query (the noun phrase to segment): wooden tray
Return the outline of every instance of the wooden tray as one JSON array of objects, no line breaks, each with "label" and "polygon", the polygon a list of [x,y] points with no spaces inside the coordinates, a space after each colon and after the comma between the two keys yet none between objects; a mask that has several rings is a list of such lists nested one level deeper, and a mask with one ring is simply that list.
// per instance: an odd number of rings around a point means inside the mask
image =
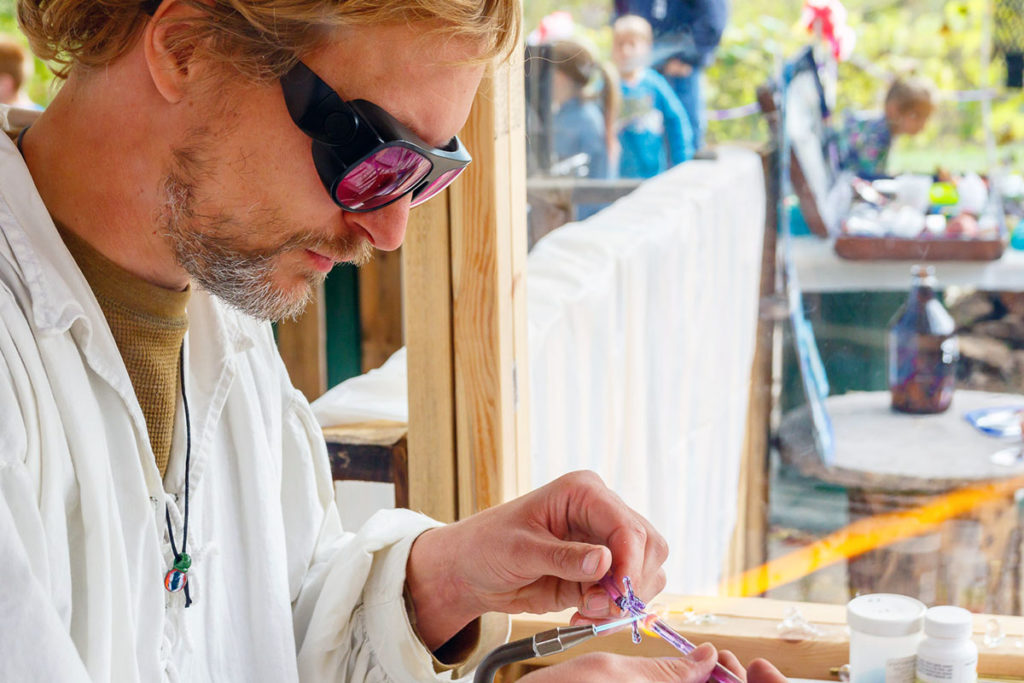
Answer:
[{"label": "wooden tray", "polygon": [[1005,249],[1005,242],[1001,239],[990,240],[974,239],[908,239],[892,237],[877,237],[842,235],[836,238],[834,248],[837,255],[848,260],[948,261],[990,261],[1000,259]]}]

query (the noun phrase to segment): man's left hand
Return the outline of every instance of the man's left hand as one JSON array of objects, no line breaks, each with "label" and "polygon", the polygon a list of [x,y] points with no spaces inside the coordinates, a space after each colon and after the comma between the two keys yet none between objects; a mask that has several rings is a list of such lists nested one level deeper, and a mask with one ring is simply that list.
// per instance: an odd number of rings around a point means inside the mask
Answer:
[{"label": "man's left hand", "polygon": [[508,503],[484,511],[462,521],[426,532],[414,542],[407,565],[407,582],[415,606],[420,637],[434,650],[468,623],[485,612],[541,613],[575,607],[578,611],[573,622],[603,620],[619,613],[597,582],[613,567],[616,583],[628,575],[639,598],[646,600],[660,592],[666,583],[662,566],[669,552],[666,542],[648,521],[631,509],[592,472],[577,472],[563,476],[548,485]]}]

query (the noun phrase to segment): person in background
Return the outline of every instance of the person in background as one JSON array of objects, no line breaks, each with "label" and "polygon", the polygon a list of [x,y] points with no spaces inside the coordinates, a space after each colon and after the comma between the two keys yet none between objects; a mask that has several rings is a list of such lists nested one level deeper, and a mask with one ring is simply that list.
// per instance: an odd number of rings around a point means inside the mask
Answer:
[{"label": "person in background", "polygon": [[[620,99],[617,77],[582,43],[568,38],[552,43],[550,57],[552,64],[552,98],[555,111],[554,124],[554,142],[556,158],[559,162],[583,152],[588,156],[587,171],[578,175],[595,178],[611,178],[612,164],[618,161],[618,142],[615,129]],[[596,101],[600,97],[600,106]]]},{"label": "person in background", "polygon": [[652,26],[654,39],[653,66],[663,74],[683,105],[694,133],[694,148],[702,149],[706,127],[704,99],[701,84],[702,72],[712,61],[728,19],[728,0],[614,0],[615,16],[636,15],[645,18]]},{"label": "person in background", "polygon": [[30,100],[23,90],[30,59],[25,49],[17,42],[11,38],[0,35],[0,104],[4,104],[24,108],[38,110],[39,106]]},{"label": "person in background", "polygon": [[633,15],[621,16],[614,22],[612,55],[621,79],[622,105],[619,126],[619,140],[622,149],[619,170],[620,177],[646,178],[652,177],[672,166],[692,158],[694,151],[692,127],[680,101],[664,78],[648,66],[653,39],[651,26],[643,17]]},{"label": "person in background", "polygon": [[921,77],[899,77],[891,84],[885,97],[883,112],[861,112],[847,113],[837,136],[836,148],[840,170],[853,172],[859,176],[870,179],[885,175],[888,157],[894,137],[900,135],[916,135],[923,129],[935,108],[935,90],[931,82]]},{"label": "person in background", "polygon": [[[556,160],[555,165],[570,164],[566,175],[601,179],[613,177],[616,173],[619,156],[619,145],[616,128],[620,99],[618,79],[582,42],[565,38],[550,45],[552,103],[555,110],[552,134]],[[576,218],[582,220],[599,210],[602,205],[582,205],[577,207]],[[583,164],[573,164],[572,160],[585,154]],[[601,105],[596,102],[599,96]]]}]

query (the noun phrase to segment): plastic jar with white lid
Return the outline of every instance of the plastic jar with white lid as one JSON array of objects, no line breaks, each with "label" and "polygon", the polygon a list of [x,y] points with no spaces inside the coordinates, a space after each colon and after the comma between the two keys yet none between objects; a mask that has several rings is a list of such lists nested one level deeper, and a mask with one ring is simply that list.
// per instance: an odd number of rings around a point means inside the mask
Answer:
[{"label": "plastic jar with white lid", "polygon": [[925,615],[924,627],[925,637],[920,643],[917,651],[916,678],[919,683],[975,683],[977,679],[978,648],[972,639],[973,627],[973,618],[970,612],[963,608],[951,606],[939,606],[928,609]]},{"label": "plastic jar with white lid", "polygon": [[847,604],[847,622],[850,628],[850,683],[914,683],[915,667],[915,654],[921,638],[921,632],[926,606],[918,600],[907,596],[883,593],[858,596]]}]

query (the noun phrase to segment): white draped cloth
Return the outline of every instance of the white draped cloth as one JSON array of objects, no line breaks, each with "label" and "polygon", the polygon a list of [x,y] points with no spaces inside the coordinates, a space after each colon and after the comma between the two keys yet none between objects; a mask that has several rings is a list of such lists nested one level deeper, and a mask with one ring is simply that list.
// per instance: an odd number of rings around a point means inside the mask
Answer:
[{"label": "white draped cloth", "polygon": [[[766,201],[760,157],[745,149],[723,148],[715,161],[690,161],[644,183],[636,191],[586,221],[563,226],[540,240],[529,256],[527,272],[532,484],[537,487],[570,470],[595,470],[625,501],[650,519],[673,547],[666,567],[670,592],[716,594],[737,515],[739,469],[743,445],[756,329]],[[406,421],[404,351],[400,352],[381,369],[338,386],[313,405],[321,423],[327,425],[366,419],[369,405],[374,416]]]}]

